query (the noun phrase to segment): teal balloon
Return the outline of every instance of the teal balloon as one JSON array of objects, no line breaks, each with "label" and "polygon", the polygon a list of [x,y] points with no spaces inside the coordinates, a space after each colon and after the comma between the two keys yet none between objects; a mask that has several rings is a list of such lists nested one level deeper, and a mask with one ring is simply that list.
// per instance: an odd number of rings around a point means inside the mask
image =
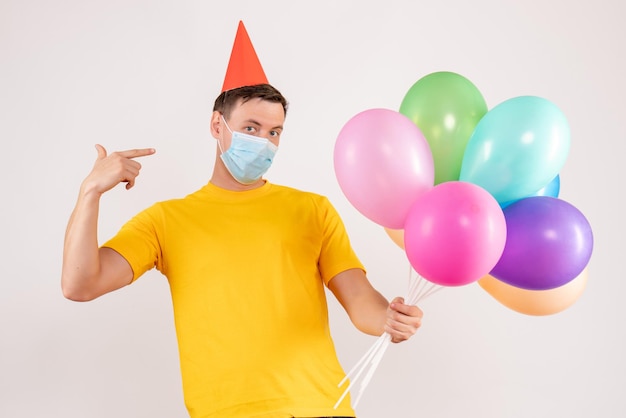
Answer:
[{"label": "teal balloon", "polygon": [[556,105],[545,99],[534,96],[520,96],[502,102],[487,112],[477,125],[468,142],[461,165],[460,180],[476,184],[489,191],[501,205],[533,195],[546,186],[556,178],[566,161],[570,146],[570,130],[566,117]]}]

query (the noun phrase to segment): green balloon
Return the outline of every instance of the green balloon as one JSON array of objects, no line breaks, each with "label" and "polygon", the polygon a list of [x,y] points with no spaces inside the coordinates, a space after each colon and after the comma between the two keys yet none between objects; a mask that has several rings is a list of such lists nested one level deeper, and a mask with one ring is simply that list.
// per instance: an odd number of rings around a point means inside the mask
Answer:
[{"label": "green balloon", "polygon": [[451,72],[442,71],[429,74],[418,80],[408,91],[402,101],[399,112],[411,119],[420,129],[428,142],[433,156],[435,172],[435,184],[451,181],[455,181],[459,179],[464,152],[467,144],[476,126],[480,120],[487,112],[487,105],[482,95],[473,83],[461,75]]}]

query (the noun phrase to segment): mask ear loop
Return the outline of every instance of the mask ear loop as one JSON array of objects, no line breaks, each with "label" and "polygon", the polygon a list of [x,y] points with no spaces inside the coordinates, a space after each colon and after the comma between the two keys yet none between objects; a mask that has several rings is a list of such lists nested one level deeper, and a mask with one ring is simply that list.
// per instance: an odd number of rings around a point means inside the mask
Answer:
[{"label": "mask ear loop", "polygon": [[[225,126],[231,134],[233,133],[226,121],[222,113],[220,113],[221,118],[224,123]],[[218,148],[220,149],[221,154],[224,154],[224,151],[221,145],[221,143],[220,139],[217,140],[218,144]]]}]

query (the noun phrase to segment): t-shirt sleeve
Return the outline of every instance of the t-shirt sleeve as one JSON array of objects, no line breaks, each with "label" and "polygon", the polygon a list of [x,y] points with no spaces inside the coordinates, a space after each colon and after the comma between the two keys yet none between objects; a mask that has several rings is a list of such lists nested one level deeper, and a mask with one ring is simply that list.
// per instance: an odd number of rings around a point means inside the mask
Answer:
[{"label": "t-shirt sleeve", "polygon": [[158,207],[155,205],[138,214],[121,227],[117,234],[103,244],[102,247],[110,248],[122,255],[129,263],[133,271],[133,281],[155,266],[160,270],[162,261],[161,253],[162,255],[158,231]]},{"label": "t-shirt sleeve", "polygon": [[356,268],[365,270],[360,260],[359,260],[352,247],[344,225],[338,213],[326,197],[321,200],[320,209],[320,219],[322,223],[323,238],[319,261],[319,269],[323,280],[326,286],[334,276],[346,270]]}]

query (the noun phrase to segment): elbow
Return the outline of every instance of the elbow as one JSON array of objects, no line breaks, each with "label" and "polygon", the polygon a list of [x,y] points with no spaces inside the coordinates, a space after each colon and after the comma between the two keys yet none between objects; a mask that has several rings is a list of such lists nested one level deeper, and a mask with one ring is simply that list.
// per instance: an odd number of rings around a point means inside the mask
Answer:
[{"label": "elbow", "polygon": [[90,301],[98,297],[87,289],[80,287],[82,286],[73,285],[64,275],[61,280],[61,288],[63,296],[67,299],[71,301],[78,302],[85,302]]},{"label": "elbow", "polygon": [[75,302],[87,302],[92,300],[96,298],[83,293],[69,291],[66,291],[64,288],[63,293],[64,297],[69,300]]},{"label": "elbow", "polygon": [[75,289],[73,289],[62,286],[62,290],[63,296],[67,299],[71,301],[78,302],[87,302],[95,299],[95,297],[85,292],[78,291]]}]

